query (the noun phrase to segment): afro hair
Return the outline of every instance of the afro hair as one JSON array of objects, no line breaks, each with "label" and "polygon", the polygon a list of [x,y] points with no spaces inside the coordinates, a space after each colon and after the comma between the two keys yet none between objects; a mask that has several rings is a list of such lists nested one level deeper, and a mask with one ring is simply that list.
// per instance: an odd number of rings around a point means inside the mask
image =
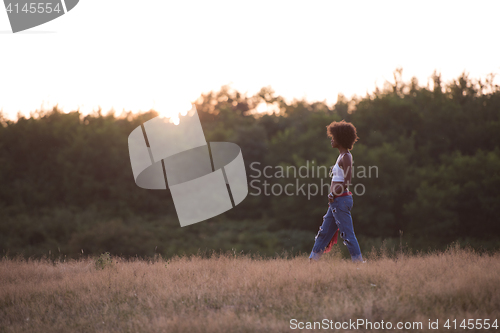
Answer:
[{"label": "afro hair", "polygon": [[358,139],[356,129],[352,123],[346,122],[343,120],[339,122],[334,121],[327,126],[327,136],[335,138],[333,139],[343,147],[347,149],[352,149],[354,144]]}]

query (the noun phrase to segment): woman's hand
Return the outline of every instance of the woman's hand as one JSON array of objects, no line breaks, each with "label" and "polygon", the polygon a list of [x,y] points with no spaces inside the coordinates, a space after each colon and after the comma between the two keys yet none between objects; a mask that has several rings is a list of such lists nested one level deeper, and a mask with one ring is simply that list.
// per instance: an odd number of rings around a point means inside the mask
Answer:
[{"label": "woman's hand", "polygon": [[329,193],[328,196],[328,204],[334,201],[334,195],[333,193]]}]

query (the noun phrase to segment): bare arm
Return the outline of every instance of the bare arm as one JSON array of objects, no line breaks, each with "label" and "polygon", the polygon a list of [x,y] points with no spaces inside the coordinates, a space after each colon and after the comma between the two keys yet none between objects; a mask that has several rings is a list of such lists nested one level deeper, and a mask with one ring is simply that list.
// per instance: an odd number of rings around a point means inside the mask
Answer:
[{"label": "bare arm", "polygon": [[344,172],[344,184],[343,190],[344,190],[351,184],[352,176],[352,159],[350,154],[345,154],[342,159],[342,164]]}]

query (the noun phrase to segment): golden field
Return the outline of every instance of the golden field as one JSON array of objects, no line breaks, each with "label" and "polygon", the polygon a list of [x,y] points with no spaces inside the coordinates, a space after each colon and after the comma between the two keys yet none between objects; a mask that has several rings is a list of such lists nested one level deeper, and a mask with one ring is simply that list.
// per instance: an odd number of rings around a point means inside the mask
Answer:
[{"label": "golden field", "polygon": [[[457,319],[457,326],[465,319],[483,320],[490,319],[490,324],[500,317],[500,253],[488,254],[452,247],[441,253],[390,256],[373,253],[366,256],[369,260],[366,264],[356,264],[343,259],[337,246],[317,263],[309,263],[306,254],[292,258],[280,257],[265,259],[247,255],[213,253],[209,256],[176,257],[168,260],[159,257],[149,260],[140,259],[128,260],[116,257],[87,258],[69,261],[29,260],[4,258],[0,263],[0,332],[283,332],[300,331],[298,324],[307,327],[307,322],[331,321],[341,323],[360,319],[391,324],[422,322],[422,328],[396,329],[386,331],[427,332],[429,321],[439,320],[439,327],[432,332],[476,331],[477,325],[472,329],[442,327],[447,320]],[[358,327],[359,331],[383,332],[387,329]],[[341,332],[353,331],[352,326],[335,330]],[[329,331],[316,327],[315,331]]]}]

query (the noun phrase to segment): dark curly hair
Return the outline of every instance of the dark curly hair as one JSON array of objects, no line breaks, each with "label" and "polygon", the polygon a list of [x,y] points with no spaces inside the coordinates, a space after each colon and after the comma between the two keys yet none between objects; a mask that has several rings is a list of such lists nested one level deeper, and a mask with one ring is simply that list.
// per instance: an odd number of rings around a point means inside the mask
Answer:
[{"label": "dark curly hair", "polygon": [[334,121],[327,126],[327,136],[331,137],[343,147],[347,149],[352,149],[354,144],[358,139],[356,129],[352,123],[346,122],[343,120],[339,122]]}]

